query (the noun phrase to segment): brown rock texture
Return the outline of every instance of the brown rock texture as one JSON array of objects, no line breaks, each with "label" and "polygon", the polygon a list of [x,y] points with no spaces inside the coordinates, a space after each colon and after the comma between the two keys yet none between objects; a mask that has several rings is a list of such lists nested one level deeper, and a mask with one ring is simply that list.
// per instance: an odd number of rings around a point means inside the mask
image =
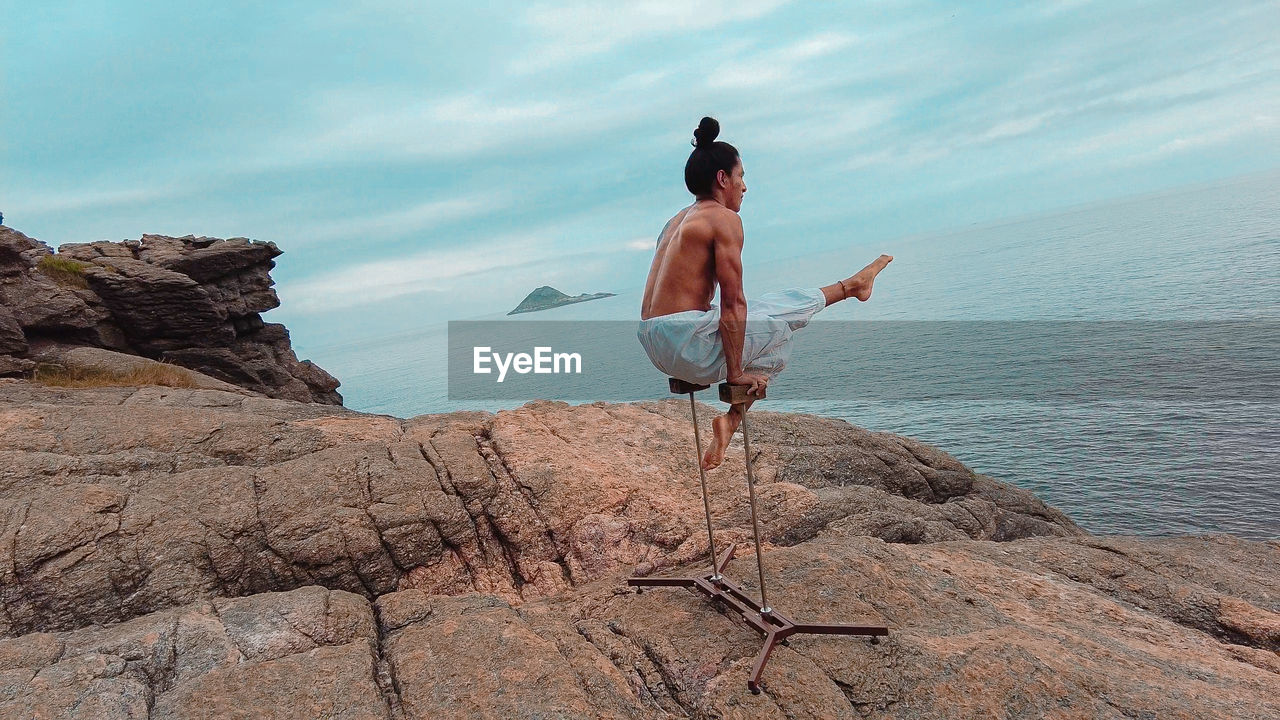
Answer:
[{"label": "brown rock texture", "polygon": [[[48,246],[11,228],[0,226],[0,376],[27,373],[37,364],[32,348],[59,363],[58,354],[85,345],[175,364],[270,397],[340,405],[339,382],[312,362],[297,360],[284,325],[264,322],[260,314],[280,305],[269,273],[282,251],[273,243],[237,238],[142,236],[141,240],[63,244],[55,255]],[[56,267],[74,267],[73,271],[59,271]]]},{"label": "brown rock texture", "polygon": [[[756,632],[688,590],[665,589],[633,594],[623,583],[628,573],[696,573],[706,561],[707,541],[686,405],[676,401],[571,406],[541,401],[510,412],[392,417],[216,389],[130,388],[59,389],[0,379],[0,637],[0,717],[919,718],[1280,718],[1280,544],[1215,536],[1156,539],[1092,536],[1027,492],[974,472],[942,451],[912,440],[814,416],[753,412],[753,439],[770,600],[797,621],[877,621],[892,628],[885,640],[798,635],[770,659],[761,696],[746,692],[746,677],[761,642]],[[745,543],[728,571],[750,590],[756,586],[740,439],[735,439],[725,464],[708,476],[718,543]]]},{"label": "brown rock texture", "polygon": [[4,717],[131,718],[313,718],[328,717],[385,719],[388,706],[378,682],[377,634],[368,600],[349,593],[311,587],[284,593],[266,593],[246,598],[215,598],[107,627],[92,626],[65,633],[38,633],[0,641],[0,695]]}]

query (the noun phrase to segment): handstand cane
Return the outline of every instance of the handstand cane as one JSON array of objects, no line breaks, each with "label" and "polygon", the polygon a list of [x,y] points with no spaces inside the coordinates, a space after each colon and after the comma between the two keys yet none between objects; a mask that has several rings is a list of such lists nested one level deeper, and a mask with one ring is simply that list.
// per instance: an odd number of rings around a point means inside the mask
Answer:
[{"label": "handstand cane", "polygon": [[[747,407],[744,401],[740,401],[742,409],[742,420],[741,425],[744,444],[746,471],[748,483],[750,505],[761,598],[761,604],[760,614],[765,615],[772,614],[772,609],[768,603],[762,551],[757,516],[752,457],[747,416]],[[720,386],[720,392],[721,400],[733,404],[733,391],[725,391],[735,387],[725,383]],[[764,389],[762,388],[758,399],[764,399]]]},{"label": "handstand cane", "polygon": [[745,402],[764,399],[763,390],[759,396],[748,396],[746,387],[723,383],[718,387],[721,400],[732,405],[744,405],[742,426],[747,475],[762,601],[758,604],[740,586],[722,575],[723,570],[733,555],[737,545],[731,544],[722,556],[716,557],[705,476],[701,468],[701,448],[694,393],[710,386],[692,384],[672,378],[669,384],[672,393],[689,394],[690,398],[698,465],[701,479],[711,547],[712,569],[710,573],[689,577],[629,577],[627,583],[641,593],[644,587],[692,587],[707,595],[711,600],[723,602],[741,615],[744,621],[766,636],[764,645],[759,652],[748,680],[748,687],[755,695],[760,692],[760,676],[775,646],[780,643],[786,644],[789,636],[799,633],[872,636],[872,643],[889,632],[886,626],[877,624],[797,624],[768,605],[754,490],[754,477]]},{"label": "handstand cane", "polygon": [[717,584],[723,579],[716,564],[717,554],[715,548],[713,528],[710,510],[705,471],[702,465],[702,452],[696,406],[695,393],[700,390],[706,389],[710,386],[690,384],[670,377],[670,387],[673,393],[678,392],[687,392],[689,397],[695,444],[695,464],[698,468],[700,479],[709,541],[710,559],[712,566],[711,580]]}]

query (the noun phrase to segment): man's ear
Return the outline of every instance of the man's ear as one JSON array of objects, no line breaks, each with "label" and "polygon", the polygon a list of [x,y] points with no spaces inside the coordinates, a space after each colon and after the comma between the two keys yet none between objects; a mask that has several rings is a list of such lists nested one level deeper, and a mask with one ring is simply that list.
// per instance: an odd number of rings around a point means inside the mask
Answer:
[{"label": "man's ear", "polygon": [[722,168],[721,170],[717,170],[716,180],[718,185],[723,188],[727,188],[729,183],[729,177]]}]

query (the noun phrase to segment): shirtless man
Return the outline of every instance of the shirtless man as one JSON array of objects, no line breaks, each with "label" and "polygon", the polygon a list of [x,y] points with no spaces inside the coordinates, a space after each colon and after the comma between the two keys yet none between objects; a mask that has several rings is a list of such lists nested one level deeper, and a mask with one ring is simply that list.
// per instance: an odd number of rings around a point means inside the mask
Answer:
[{"label": "shirtless man", "polygon": [[[668,221],[660,235],[644,293],[638,338],[656,367],[668,375],[693,383],[707,385],[725,380],[732,384],[749,386],[749,394],[758,394],[789,359],[791,332],[805,325],[820,309],[853,296],[862,302],[870,298],[875,277],[894,258],[884,254],[853,276],[821,288],[788,290],[763,296],[749,304],[743,295],[741,254],[745,237],[739,213],[746,188],[742,163],[734,146],[715,141],[720,125],[708,116],[695,131],[695,147],[685,167],[686,184],[697,200]],[[737,405],[713,421],[714,438],[701,461],[705,470],[717,467],[723,460],[726,449],[742,418],[741,409]],[[718,284],[721,308],[711,303]]]}]

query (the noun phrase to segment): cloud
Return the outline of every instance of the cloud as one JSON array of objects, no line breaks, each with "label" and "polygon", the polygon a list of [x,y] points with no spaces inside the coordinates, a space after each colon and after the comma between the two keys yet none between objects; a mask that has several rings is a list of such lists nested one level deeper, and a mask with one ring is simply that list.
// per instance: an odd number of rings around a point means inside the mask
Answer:
[{"label": "cloud", "polygon": [[913,170],[945,157],[951,153],[949,149],[934,143],[920,142],[887,149],[878,149],[855,155],[837,166],[838,171],[854,171],[877,166],[888,166],[897,171]]},{"label": "cloud", "polygon": [[1028,134],[1043,126],[1050,113],[1038,113],[1031,115],[1000,122],[988,129],[977,137],[977,142],[986,142]]},{"label": "cloud", "polygon": [[1055,0],[1043,3],[1035,9],[1045,17],[1050,18],[1066,13],[1072,13],[1085,7],[1091,5],[1093,0]]},{"label": "cloud", "polygon": [[[976,180],[1040,173],[1078,172],[1081,167],[1108,168],[1146,164],[1180,151],[1267,136],[1269,118],[1276,114],[1277,79],[1261,69],[1280,58],[1277,48],[1244,36],[1212,52],[1172,52],[1172,46],[1182,48],[1182,37],[1207,21],[1249,22],[1249,14],[1208,12],[1208,17],[1163,17],[1146,25],[1107,15],[1111,10],[1097,6],[1086,9],[1117,26],[1115,33],[1070,32],[1049,37],[1039,44],[1022,44],[1025,70],[1002,65],[986,67],[939,40],[931,45],[955,61],[933,73],[927,64],[910,70],[896,101],[896,120],[910,120],[909,125],[885,124],[852,145],[848,160],[835,166],[840,171],[880,168],[894,172],[927,165],[945,175],[963,174],[944,181],[953,190],[975,185]],[[973,92],[954,93],[952,75],[957,73],[975,85]],[[1160,64],[1134,61],[1155,54],[1162,57]]]},{"label": "cloud", "polygon": [[250,161],[257,170],[315,166],[336,162],[392,161],[458,163],[507,150],[534,153],[573,142],[579,146],[602,137],[618,138],[628,128],[638,129],[641,137],[653,137],[653,127],[670,127],[668,119],[679,114],[682,125],[697,117],[687,109],[703,100],[700,88],[681,85],[681,64],[627,73],[614,79],[585,86],[574,84],[539,93],[520,87],[500,90],[473,89],[429,100],[418,100],[416,88],[396,86],[350,87],[322,91],[309,101],[310,126],[264,140]]},{"label": "cloud", "polygon": [[386,151],[424,158],[456,158],[496,147],[513,137],[537,132],[565,116],[565,109],[561,103],[546,100],[509,102],[491,100],[479,92],[468,92],[428,101],[417,100],[414,93],[404,88],[365,90],[351,88],[323,93],[314,104],[323,120],[318,137],[293,141],[294,154],[300,148],[332,148],[342,155],[357,155],[374,151]]},{"label": "cloud", "polygon": [[626,249],[633,251],[651,251],[655,249],[656,245],[655,239],[645,238],[641,238],[629,241],[625,244]]},{"label": "cloud", "polygon": [[518,73],[539,72],[572,61],[600,54],[642,39],[666,35],[708,30],[726,24],[755,19],[772,12],[790,0],[638,0],[625,3],[578,2],[567,5],[536,4],[525,12],[525,23],[542,38],[531,53],[517,58],[510,63],[509,70]]},{"label": "cloud", "polygon": [[723,63],[707,75],[706,82],[707,86],[714,89],[732,89],[741,90],[765,88],[795,81],[804,62],[835,53],[852,45],[857,39],[854,35],[840,32],[823,32],[802,39],[791,44],[741,56],[735,60]]},{"label": "cloud", "polygon": [[[1236,111],[1222,114],[1206,113],[1198,122],[1191,118],[1169,124],[1155,132],[1150,128],[1143,129],[1150,133],[1147,140],[1158,142],[1161,137],[1165,140],[1158,145],[1141,152],[1135,152],[1115,158],[1112,162],[1112,166],[1129,166],[1146,164],[1161,160],[1168,156],[1196,149],[1218,145],[1249,136],[1271,138],[1264,145],[1280,145],[1280,104],[1273,104],[1269,113],[1257,113],[1240,118]],[[1132,127],[1113,138],[1105,138],[1106,142],[1121,142],[1137,146],[1139,130]]]},{"label": "cloud", "polygon": [[827,100],[817,99],[805,108],[805,113],[783,112],[756,118],[748,126],[762,137],[763,146],[772,152],[829,154],[867,143],[867,132],[875,128],[889,126],[899,108],[894,100],[882,98]]},{"label": "cloud", "polygon": [[83,189],[59,192],[38,192],[24,196],[20,194],[8,194],[5,200],[8,207],[0,209],[10,210],[10,217],[17,217],[19,212],[29,215],[48,213],[69,213],[93,210],[140,206],[180,196],[189,191],[179,184],[161,187],[138,187],[119,190]]},{"label": "cloud", "polygon": [[[600,228],[610,227],[619,218],[619,208],[603,204],[569,216],[560,216],[551,222],[500,235],[480,238],[412,254],[348,265],[279,286],[279,294],[292,313],[307,315],[426,293],[474,298],[478,287],[489,288],[483,306],[493,301],[492,295],[533,282],[530,288],[553,281],[582,282],[590,269],[607,265],[622,246],[632,251],[635,242],[601,233]],[[564,237],[592,238],[587,251],[561,242]],[[459,205],[469,207],[474,198],[462,198]],[[644,241],[651,250],[655,240]]]},{"label": "cloud", "polygon": [[[1280,112],[1280,102],[1274,98],[1259,98],[1249,94],[1228,98],[1214,98],[1172,106],[1160,112],[1132,117],[1125,122],[1113,124],[1104,131],[1092,134],[1063,148],[1059,155],[1064,158],[1105,154],[1111,159],[1120,159],[1132,155],[1139,157],[1148,156],[1148,151],[1165,145],[1170,150],[1211,142],[1208,138],[1237,136],[1250,130],[1264,130],[1275,125],[1266,121]],[[1186,139],[1196,137],[1206,137],[1205,143],[1194,143]]]},{"label": "cloud", "polygon": [[672,68],[637,71],[625,76],[618,80],[614,85],[614,91],[629,92],[646,91],[658,86],[661,82],[670,78],[675,74]]},{"label": "cloud", "polygon": [[555,252],[544,245],[541,250],[530,240],[507,239],[476,246],[437,249],[415,255],[346,266],[338,270],[319,274],[298,282],[283,284],[279,287],[279,294],[293,312],[300,314],[324,313],[335,309],[382,301],[401,296],[432,292],[439,293],[449,292],[458,278],[478,273],[493,272],[545,258]]},{"label": "cloud", "polygon": [[476,195],[427,201],[408,207],[387,212],[327,221],[310,231],[299,232],[299,237],[321,240],[369,236],[384,237],[395,237],[473,218],[492,212],[504,206],[501,200],[490,195]]}]

